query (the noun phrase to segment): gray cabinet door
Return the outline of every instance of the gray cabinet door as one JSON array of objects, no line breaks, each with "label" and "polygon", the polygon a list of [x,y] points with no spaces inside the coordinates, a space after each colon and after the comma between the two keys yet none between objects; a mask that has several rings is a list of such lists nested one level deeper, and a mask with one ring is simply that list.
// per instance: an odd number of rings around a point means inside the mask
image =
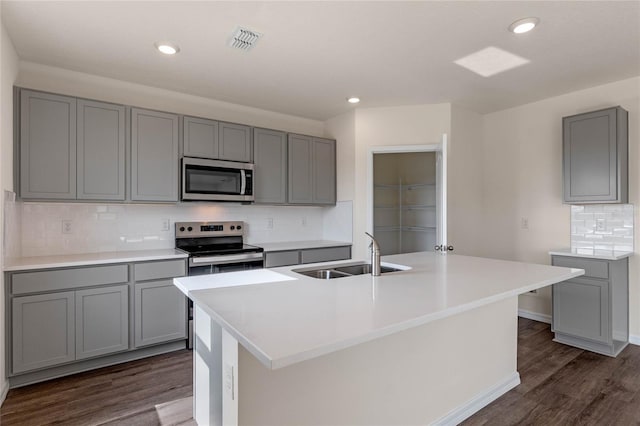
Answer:
[{"label": "gray cabinet door", "polygon": [[77,198],[95,200],[116,200],[121,201],[125,199],[125,106],[117,105],[86,100],[77,100]]},{"label": "gray cabinet door", "polygon": [[76,199],[76,98],[54,95],[26,90],[22,90],[20,106],[20,196],[24,199]]},{"label": "gray cabinet door", "polygon": [[128,285],[121,285],[93,289],[77,290],[75,296],[75,311],[76,355],[77,360],[128,350],[128,329],[129,325],[128,318]]},{"label": "gray cabinet door", "polygon": [[571,203],[616,202],[626,203],[628,191],[627,187],[628,175],[627,169],[628,165],[627,118],[628,113],[620,107],[616,107],[563,118],[563,156],[564,202]]},{"label": "gray cabinet door", "polygon": [[220,122],[219,125],[219,159],[226,160],[244,162],[252,162],[252,148],[251,127],[237,124]]},{"label": "gray cabinet door", "polygon": [[69,362],[75,360],[75,351],[74,292],[61,292],[59,293],[17,297],[13,298],[12,303],[12,370],[13,374]]},{"label": "gray cabinet door", "polygon": [[288,202],[292,204],[313,204],[313,173],[312,166],[313,144],[312,138],[308,136],[289,134],[288,137]]},{"label": "gray cabinet door", "polygon": [[313,174],[313,200],[314,204],[336,204],[336,160],[335,156],[336,140],[321,139],[317,138],[313,140],[313,147],[312,156],[313,162],[312,166]]},{"label": "gray cabinet door", "polygon": [[178,155],[178,115],[134,108],[130,111],[132,116],[131,123],[131,200],[136,201],[145,201],[174,202],[178,201],[179,160]]},{"label": "gray cabinet door", "polygon": [[183,120],[183,152],[184,156],[214,159],[218,158],[219,149],[218,136],[218,122],[211,120],[185,116]]},{"label": "gray cabinet door", "polygon": [[599,280],[583,278],[576,278],[553,285],[553,331],[604,343],[610,343],[611,337],[610,333],[609,290],[609,282]]},{"label": "gray cabinet door", "polygon": [[187,338],[186,321],[186,298],[173,284],[170,279],[135,284],[135,346],[138,347],[160,343],[173,340],[183,339]]},{"label": "gray cabinet door", "polygon": [[287,176],[287,139],[285,133],[273,130],[261,129],[256,128],[254,131],[253,143],[254,147],[254,189],[255,203],[260,204],[282,204],[286,203]]}]

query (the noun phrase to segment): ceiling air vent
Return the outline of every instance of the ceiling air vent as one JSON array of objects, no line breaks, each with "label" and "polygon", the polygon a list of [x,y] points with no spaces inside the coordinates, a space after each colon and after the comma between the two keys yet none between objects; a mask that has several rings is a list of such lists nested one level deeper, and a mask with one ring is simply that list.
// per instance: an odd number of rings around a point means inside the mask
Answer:
[{"label": "ceiling air vent", "polygon": [[262,35],[262,34],[242,27],[238,27],[232,36],[230,40],[228,45],[233,48],[244,51],[248,51],[255,45]]}]

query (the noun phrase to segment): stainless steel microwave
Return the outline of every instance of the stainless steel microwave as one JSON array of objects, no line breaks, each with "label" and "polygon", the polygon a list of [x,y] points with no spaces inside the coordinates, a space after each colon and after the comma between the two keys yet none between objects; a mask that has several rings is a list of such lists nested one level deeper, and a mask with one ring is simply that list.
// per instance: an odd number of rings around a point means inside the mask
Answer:
[{"label": "stainless steel microwave", "polygon": [[230,201],[249,202],[254,200],[253,189],[253,164],[227,161],[203,159],[199,158],[184,157],[182,161],[182,200],[193,201]]}]

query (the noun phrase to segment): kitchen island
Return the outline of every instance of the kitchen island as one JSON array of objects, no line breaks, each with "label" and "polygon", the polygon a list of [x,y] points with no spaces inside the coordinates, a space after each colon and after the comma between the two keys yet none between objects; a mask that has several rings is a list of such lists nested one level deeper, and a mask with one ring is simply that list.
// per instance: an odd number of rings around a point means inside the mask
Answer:
[{"label": "kitchen island", "polygon": [[174,283],[195,303],[194,416],[199,425],[218,424],[456,424],[520,383],[516,363],[517,331],[517,295],[581,275],[583,270],[454,255],[444,255],[424,252],[383,257],[383,261],[410,269],[379,276],[363,275],[326,280],[315,279],[293,272],[301,266],[174,279]]}]

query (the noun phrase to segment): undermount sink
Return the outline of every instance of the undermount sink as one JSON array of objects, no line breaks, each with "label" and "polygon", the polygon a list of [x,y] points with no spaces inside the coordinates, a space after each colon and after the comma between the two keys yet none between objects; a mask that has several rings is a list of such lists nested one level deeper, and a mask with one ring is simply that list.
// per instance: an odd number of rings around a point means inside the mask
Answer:
[{"label": "undermount sink", "polygon": [[[371,264],[367,263],[355,263],[351,264],[326,265],[322,267],[295,269],[291,271],[314,278],[321,279],[330,279],[347,277],[371,273]],[[409,269],[411,268],[395,265],[392,266],[381,264],[381,273],[397,272]]]}]

